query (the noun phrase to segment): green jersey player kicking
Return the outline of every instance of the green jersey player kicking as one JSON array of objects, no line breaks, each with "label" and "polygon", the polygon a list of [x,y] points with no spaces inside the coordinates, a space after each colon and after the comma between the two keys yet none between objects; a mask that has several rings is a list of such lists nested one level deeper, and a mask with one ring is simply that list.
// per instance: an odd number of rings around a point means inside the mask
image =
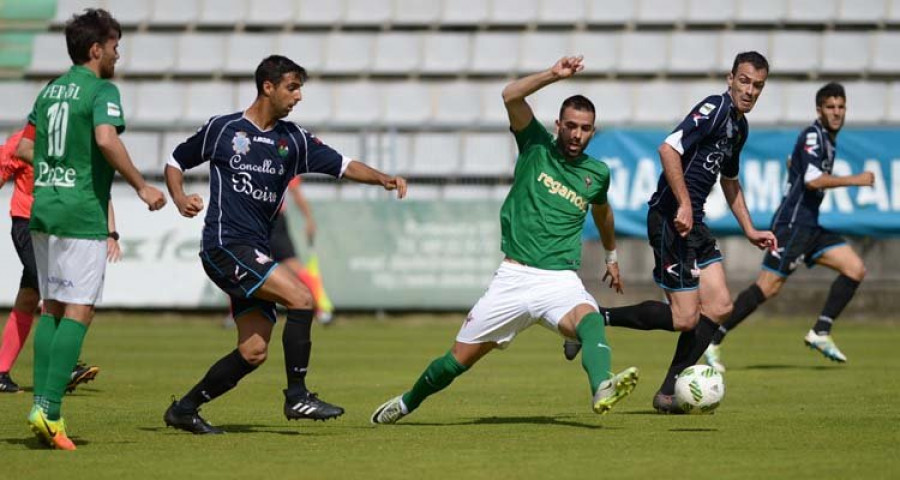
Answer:
[{"label": "green jersey player kicking", "polygon": [[519,151],[512,186],[501,209],[501,248],[505,256],[487,291],[470,311],[449,352],[431,362],[410,390],[378,407],[370,417],[374,424],[392,424],[417,409],[426,398],[445,388],[491,350],[508,346],[518,333],[536,323],[571,338],[578,338],[584,346],[582,364],[590,383],[593,411],[603,415],[635,388],[639,372],[633,366],[614,376],[610,373],[611,351],[605,337],[604,323],[595,300],[588,294],[575,272],[580,265],[582,228],[589,206],[608,254],[606,275],[612,287],[621,293],[622,285],[615,257],[614,215],[606,199],[610,176],[608,166],[582,153],[595,131],[595,109],[591,101],[579,94],[563,101],[557,122],[558,137],[554,138],[535,117],[525,98],[547,85],[573,76],[584,69],[582,57],[564,57],[549,69],[512,82],[503,90],[503,98]]}]

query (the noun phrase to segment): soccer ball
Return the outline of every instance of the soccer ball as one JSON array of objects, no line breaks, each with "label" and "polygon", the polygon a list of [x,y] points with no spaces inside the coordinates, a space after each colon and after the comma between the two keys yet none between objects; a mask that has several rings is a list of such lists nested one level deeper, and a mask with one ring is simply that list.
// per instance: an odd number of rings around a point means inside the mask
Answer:
[{"label": "soccer ball", "polygon": [[725,393],[725,387],[724,380],[721,374],[708,365],[694,365],[683,370],[677,377],[675,387],[675,402],[685,413],[694,414],[705,414],[712,413],[720,405]]}]

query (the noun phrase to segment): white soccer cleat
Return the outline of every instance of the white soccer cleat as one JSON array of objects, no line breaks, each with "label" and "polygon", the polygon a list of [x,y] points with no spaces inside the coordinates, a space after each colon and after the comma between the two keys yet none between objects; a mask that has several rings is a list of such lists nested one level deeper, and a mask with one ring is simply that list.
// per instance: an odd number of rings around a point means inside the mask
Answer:
[{"label": "white soccer cleat", "polygon": [[704,353],[705,362],[716,371],[720,374],[725,373],[726,369],[725,365],[722,363],[721,358],[720,346],[711,343],[707,348]]},{"label": "white soccer cleat", "polygon": [[819,351],[828,359],[841,363],[845,363],[847,358],[838,348],[830,335],[819,335],[811,329],[806,335],[804,339],[804,343],[811,348]]},{"label": "white soccer cleat", "polygon": [[402,395],[389,400],[377,408],[373,413],[370,419],[371,423],[376,424],[394,424],[406,415],[403,411],[402,400]]},{"label": "white soccer cleat", "polygon": [[638,381],[639,371],[636,367],[630,367],[625,370],[600,384],[600,385],[592,400],[592,407],[594,412],[602,415],[608,412],[613,406],[631,393],[634,389]]}]

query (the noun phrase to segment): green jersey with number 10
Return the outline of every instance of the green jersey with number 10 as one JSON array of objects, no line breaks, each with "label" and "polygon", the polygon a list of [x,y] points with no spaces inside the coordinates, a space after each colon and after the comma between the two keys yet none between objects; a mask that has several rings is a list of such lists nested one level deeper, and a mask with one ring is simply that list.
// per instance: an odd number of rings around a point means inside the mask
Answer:
[{"label": "green jersey with number 10", "polygon": [[103,124],[113,125],[120,134],[125,126],[118,89],[110,82],[96,76],[94,72],[83,66],[73,66],[67,73],[55,79],[43,88],[37,98],[28,119],[36,128],[34,151],[34,197],[30,225],[31,230],[63,237],[97,239],[105,239],[108,233],[108,205],[114,170],[106,160],[95,140],[94,128]]}]

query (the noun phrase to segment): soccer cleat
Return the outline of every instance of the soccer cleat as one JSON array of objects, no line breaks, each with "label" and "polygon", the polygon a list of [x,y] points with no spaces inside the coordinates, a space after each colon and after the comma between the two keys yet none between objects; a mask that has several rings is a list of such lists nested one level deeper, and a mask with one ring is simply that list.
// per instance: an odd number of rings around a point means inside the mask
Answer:
[{"label": "soccer cleat", "polygon": [[654,397],[652,405],[657,412],[663,414],[684,414],[685,412],[675,404],[674,395],[668,395],[657,392]]},{"label": "soccer cleat", "polygon": [[402,395],[391,399],[378,407],[373,413],[370,419],[371,424],[394,424],[406,415],[403,411],[402,402]]},{"label": "soccer cleat", "polygon": [[704,357],[707,364],[720,374],[725,374],[726,368],[721,360],[720,346],[711,343],[704,352]]},{"label": "soccer cleat", "polygon": [[182,413],[177,406],[177,401],[173,398],[172,403],[166,411],[164,415],[164,421],[167,426],[186,431],[195,434],[224,434],[222,429],[212,426],[199,415],[199,410],[195,410],[187,413]]},{"label": "soccer cleat", "polygon": [[563,346],[564,350],[564,355],[566,359],[570,361],[574,359],[578,354],[582,347],[581,343],[576,340],[566,339]]},{"label": "soccer cleat", "polygon": [[841,363],[845,363],[847,358],[838,348],[830,335],[819,335],[811,329],[806,335],[804,339],[804,343],[811,348],[819,351],[828,359]]},{"label": "soccer cleat", "polygon": [[620,373],[601,383],[593,397],[592,402],[592,407],[594,412],[602,415],[607,413],[613,406],[631,393],[634,389],[638,381],[639,371],[636,367],[629,367]]},{"label": "soccer cleat", "polygon": [[69,451],[76,450],[76,446],[68,437],[65,430],[65,421],[61,418],[55,421],[47,419],[46,414],[38,406],[33,406],[27,420],[32,431],[41,442],[50,447],[56,449]]},{"label": "soccer cleat", "polygon": [[22,391],[19,386],[13,381],[8,372],[6,373],[0,373],[0,393],[19,393]]},{"label": "soccer cleat", "polygon": [[73,370],[70,377],[70,380],[66,387],[66,392],[70,393],[74,391],[78,385],[94,380],[100,370],[98,366],[90,366],[80,361]]},{"label": "soccer cleat", "polygon": [[286,389],[285,392],[284,414],[288,420],[310,419],[323,421],[341,416],[345,412],[342,407],[328,403],[318,398],[316,393],[306,392],[300,396],[291,398],[287,394]]}]

